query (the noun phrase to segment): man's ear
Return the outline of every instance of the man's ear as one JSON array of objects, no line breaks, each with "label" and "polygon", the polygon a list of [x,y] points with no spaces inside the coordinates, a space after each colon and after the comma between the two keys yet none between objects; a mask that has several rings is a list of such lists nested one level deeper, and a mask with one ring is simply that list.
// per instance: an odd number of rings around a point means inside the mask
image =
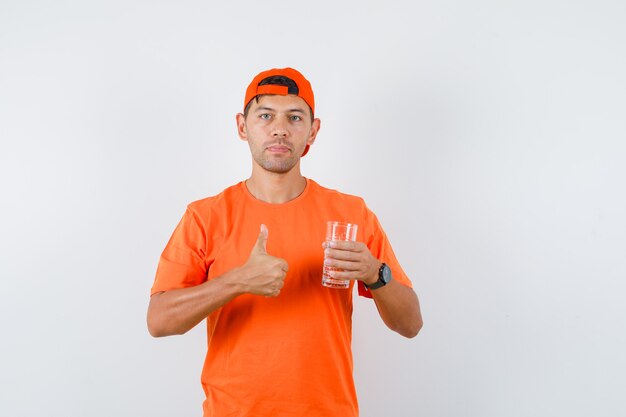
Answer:
[{"label": "man's ear", "polygon": [[241,140],[247,141],[247,131],[246,127],[245,116],[241,113],[237,113],[236,118],[237,128],[238,134]]},{"label": "man's ear", "polygon": [[317,118],[313,120],[307,141],[307,145],[312,145],[314,142],[319,131],[321,127],[321,123],[320,119]]}]

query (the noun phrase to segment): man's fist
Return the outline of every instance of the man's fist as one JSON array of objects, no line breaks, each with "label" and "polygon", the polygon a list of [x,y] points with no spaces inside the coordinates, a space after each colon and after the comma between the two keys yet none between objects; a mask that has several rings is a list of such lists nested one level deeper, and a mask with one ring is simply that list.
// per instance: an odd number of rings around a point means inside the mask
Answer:
[{"label": "man's fist", "polygon": [[285,260],[271,256],[267,252],[268,228],[262,223],[257,240],[254,245],[247,261],[242,268],[242,282],[245,287],[245,292],[267,296],[278,296],[283,285],[288,268],[288,264]]}]

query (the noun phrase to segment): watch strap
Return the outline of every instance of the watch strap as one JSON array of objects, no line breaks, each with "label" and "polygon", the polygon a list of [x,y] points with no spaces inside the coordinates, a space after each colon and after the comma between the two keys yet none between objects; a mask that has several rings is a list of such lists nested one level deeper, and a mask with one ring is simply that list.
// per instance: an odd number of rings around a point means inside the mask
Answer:
[{"label": "watch strap", "polygon": [[374,290],[384,286],[388,283],[384,276],[384,270],[388,268],[388,266],[384,263],[382,263],[379,269],[378,276],[378,280],[374,283],[372,285],[368,285],[364,283],[365,287],[369,289],[370,290]]}]

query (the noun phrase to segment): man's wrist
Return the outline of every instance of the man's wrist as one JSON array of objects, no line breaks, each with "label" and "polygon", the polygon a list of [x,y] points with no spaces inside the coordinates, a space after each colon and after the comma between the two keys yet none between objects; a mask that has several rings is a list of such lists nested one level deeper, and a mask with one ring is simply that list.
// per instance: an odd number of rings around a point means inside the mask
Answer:
[{"label": "man's wrist", "polygon": [[373,285],[378,281],[380,268],[381,267],[383,263],[382,262],[377,260],[376,263],[373,275],[362,280],[364,284],[368,287]]},{"label": "man's wrist", "polygon": [[370,290],[375,290],[382,287],[387,285],[392,279],[391,269],[385,263],[381,263],[378,272],[378,279],[374,282],[370,284],[365,283],[365,286]]},{"label": "man's wrist", "polygon": [[214,280],[219,280],[223,286],[223,290],[227,293],[231,294],[234,297],[247,293],[249,290],[245,284],[246,268],[246,264],[236,267],[213,279]]}]

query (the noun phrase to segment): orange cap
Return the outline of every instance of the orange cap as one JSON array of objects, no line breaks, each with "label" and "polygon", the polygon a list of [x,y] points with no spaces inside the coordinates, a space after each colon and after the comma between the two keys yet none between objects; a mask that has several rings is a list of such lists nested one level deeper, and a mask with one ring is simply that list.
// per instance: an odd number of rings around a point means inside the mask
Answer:
[{"label": "orange cap", "polygon": [[[314,114],[314,94],[310,83],[301,73],[294,69],[290,68],[285,68],[281,69],[271,69],[260,73],[255,77],[247,88],[244,103],[244,109],[254,97],[258,95],[267,94],[284,95],[293,94],[302,98],[309,106]],[[298,92],[290,93],[287,86],[267,84],[259,86],[260,81],[272,76],[283,76],[289,78],[295,82],[298,88]]]},{"label": "orange cap", "polygon": [[[292,68],[284,68],[280,69],[272,69],[258,73],[247,88],[244,103],[244,112],[246,107],[253,98],[259,95],[267,94],[274,95],[285,95],[294,94],[303,99],[309,106],[313,114],[315,110],[314,95],[310,82],[298,71]],[[274,76],[284,76],[294,81],[297,87],[297,93],[294,89],[292,92],[288,86],[271,84],[259,85],[264,79]],[[309,145],[307,145],[302,155],[303,157],[309,151]]]}]

